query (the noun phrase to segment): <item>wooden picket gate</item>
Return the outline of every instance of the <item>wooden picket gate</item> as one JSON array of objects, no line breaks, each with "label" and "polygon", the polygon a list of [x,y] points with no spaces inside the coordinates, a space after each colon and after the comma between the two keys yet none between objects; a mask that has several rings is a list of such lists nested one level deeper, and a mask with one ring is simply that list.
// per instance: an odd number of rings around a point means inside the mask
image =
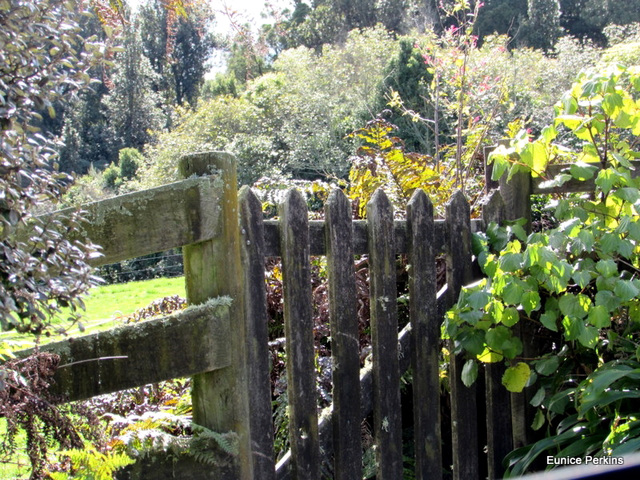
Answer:
[{"label": "wooden picket gate", "polygon": [[[185,181],[89,206],[88,236],[104,248],[103,264],[184,245],[185,279],[189,304],[205,306],[153,322],[153,327],[142,324],[47,347],[59,353],[70,367],[59,370],[58,389],[72,400],[180,376],[193,376],[193,421],[219,432],[236,431],[241,445],[233,468],[220,472],[203,466],[199,478],[321,479],[321,462],[330,462],[335,479],[362,479],[361,423],[372,411],[377,471],[376,479],[403,479],[402,418],[399,377],[410,367],[412,371],[415,478],[444,478],[443,458],[452,458],[453,479],[501,478],[501,459],[518,443],[518,421],[512,423],[510,397],[502,390],[500,366],[488,365],[484,386],[468,388],[461,383],[462,360],[452,356],[450,368],[451,444],[443,444],[441,414],[441,397],[439,363],[441,318],[458,297],[461,287],[478,275],[472,261],[471,235],[491,221],[500,221],[510,215],[497,191],[484,207],[483,219],[471,220],[469,206],[461,192],[454,193],[447,205],[445,220],[434,220],[432,203],[421,190],[413,195],[404,220],[394,219],[394,211],[384,192],[378,190],[367,207],[367,220],[352,221],[350,203],[340,189],[330,193],[323,221],[309,221],[304,197],[296,190],[288,192],[277,221],[264,221],[260,202],[249,188],[236,190],[235,161],[230,154],[212,153],[187,156],[180,164]],[[265,258],[282,257],[290,450],[275,466],[273,446],[272,396],[270,388],[265,281]],[[333,406],[318,412],[312,314],[310,256],[327,256],[333,379]],[[361,371],[356,310],[354,256],[369,255],[372,362]],[[406,254],[409,267],[410,323],[399,331],[397,307],[396,256]],[[436,258],[446,255],[447,287],[436,293]],[[139,343],[131,339],[150,334],[144,355],[135,355]],[[231,302],[213,299],[227,295]],[[162,478],[154,471],[149,478]]]}]

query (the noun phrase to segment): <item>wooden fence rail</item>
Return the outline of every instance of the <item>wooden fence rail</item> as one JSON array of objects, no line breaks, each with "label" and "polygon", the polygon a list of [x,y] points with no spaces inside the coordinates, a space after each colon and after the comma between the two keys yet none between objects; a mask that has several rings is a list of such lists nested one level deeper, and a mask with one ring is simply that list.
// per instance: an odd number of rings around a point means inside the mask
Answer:
[{"label": "wooden fence rail", "polygon": [[[501,366],[487,366],[484,381],[469,389],[461,383],[462,359],[451,355],[449,371],[451,426],[442,423],[439,361],[442,314],[457,300],[460,289],[478,276],[471,255],[471,235],[489,223],[530,216],[529,194],[546,191],[528,175],[519,174],[489,197],[481,219],[470,219],[469,206],[461,192],[454,193],[446,207],[446,219],[434,219],[432,203],[422,191],[415,192],[408,206],[406,220],[394,220],[394,211],[384,192],[378,190],[367,207],[367,221],[352,221],[349,201],[339,189],[330,194],[324,221],[308,221],[305,198],[294,189],[287,194],[277,221],[263,221],[260,202],[248,187],[236,192],[235,163],[229,154],[212,153],[188,156],[181,162],[182,182],[89,205],[85,229],[90,239],[104,247],[100,263],[108,263],[184,245],[185,279],[189,303],[205,305],[169,317],[46,347],[61,354],[64,367],[57,372],[58,389],[72,400],[185,375],[194,376],[193,397],[194,421],[219,432],[235,431],[241,442],[233,473],[223,475],[211,468],[209,478],[316,479],[329,469],[338,480],[362,479],[361,421],[372,413],[378,479],[400,479],[404,476],[400,377],[411,367],[413,382],[413,420],[416,478],[442,479],[444,458],[452,460],[454,479],[499,478],[503,472],[501,458],[514,447],[527,440],[526,397],[505,395],[500,384]],[[290,449],[275,465],[264,267],[266,257],[282,257]],[[334,404],[320,413],[317,406],[310,256],[327,256]],[[360,369],[354,256],[369,255],[372,363]],[[398,331],[396,255],[407,255],[409,267],[409,323]],[[436,293],[436,256],[446,256],[446,287]],[[232,306],[210,299],[228,295]],[[445,443],[442,432],[451,430],[451,444]]]}]

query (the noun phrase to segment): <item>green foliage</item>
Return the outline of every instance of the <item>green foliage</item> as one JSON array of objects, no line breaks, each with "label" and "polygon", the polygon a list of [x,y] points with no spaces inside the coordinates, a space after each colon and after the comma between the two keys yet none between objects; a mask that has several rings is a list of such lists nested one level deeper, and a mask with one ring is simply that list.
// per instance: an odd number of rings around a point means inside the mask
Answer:
[{"label": "green foliage", "polygon": [[358,130],[354,134],[363,144],[352,159],[352,166],[349,178],[350,183],[349,196],[358,202],[358,211],[361,216],[365,215],[367,203],[378,188],[383,187],[397,210],[403,211],[415,190],[420,187],[428,194],[436,206],[443,206],[453,187],[453,180],[447,177],[443,168],[439,171],[430,156],[405,152],[401,140],[393,135],[396,127],[382,118],[377,118],[367,124],[365,128]]},{"label": "green foliage", "polygon": [[139,167],[144,160],[143,156],[137,149],[131,148],[124,148],[119,151],[119,161],[120,175],[123,179],[130,180],[135,176]]},{"label": "green foliage", "polygon": [[163,94],[167,106],[188,104],[192,106],[196,105],[207,68],[207,61],[215,46],[210,30],[213,22],[213,13],[206,2],[181,2],[181,9],[167,7],[177,3],[158,0],[147,0],[140,9],[138,17],[140,35],[144,53],[156,75],[153,80],[153,90]]},{"label": "green foliage", "polygon": [[[487,278],[462,290],[458,304],[448,312],[442,331],[455,342],[455,353],[466,352],[470,362],[505,362],[508,366],[502,382],[509,391],[520,392],[526,385],[538,389],[531,402],[538,410],[533,429],[548,424],[548,437],[509,454],[509,474],[520,475],[544,452],[557,456],[616,455],[640,449],[637,402],[640,397],[640,247],[640,179],[632,177],[632,161],[640,156],[636,136],[640,131],[640,118],[636,103],[640,90],[640,69],[615,66],[603,71],[583,73],[558,105],[555,122],[533,140],[524,131],[493,155],[495,177],[522,171],[544,177],[547,165],[559,159],[573,163],[545,185],[560,187],[567,181],[595,180],[595,195],[555,199],[551,206],[558,226],[526,236],[520,221],[504,227],[492,225],[474,240],[475,253]],[[534,324],[548,343],[537,358],[522,358],[523,345],[516,326],[523,322]],[[467,383],[471,383],[475,376],[466,374]]]},{"label": "green foliage", "polygon": [[112,480],[116,471],[133,463],[133,459],[123,453],[117,453],[110,451],[103,453],[98,451],[90,445],[81,449],[65,450],[58,453],[59,456],[68,458],[72,465],[72,473],[62,472],[49,472],[48,475],[52,480],[68,480],[72,479],[83,480]]},{"label": "green foliage", "polygon": [[56,116],[54,104],[87,87],[90,81],[88,69],[98,57],[99,43],[85,42],[79,33],[80,28],[76,20],[78,14],[85,11],[83,3],[52,1],[4,2],[1,7],[0,49],[4,58],[0,70],[0,199],[0,324],[3,329],[38,334],[47,328],[51,316],[63,305],[81,308],[80,297],[95,280],[87,263],[96,248],[88,242],[71,242],[66,239],[69,232],[77,227],[78,215],[58,215],[43,219],[34,217],[35,207],[45,202],[57,202],[70,178],[55,172],[54,143],[38,132],[38,123],[42,115]]},{"label": "green foliage", "polygon": [[158,135],[158,145],[147,149],[151,165],[141,173],[142,185],[155,185],[174,180],[177,160],[182,155],[193,151],[212,150],[230,150],[239,160],[238,170],[240,183],[252,183],[264,176],[276,176],[282,172],[298,178],[314,179],[320,176],[346,176],[348,169],[346,160],[353,147],[345,136],[356,128],[362,111],[371,110],[374,92],[382,77],[382,71],[389,55],[395,48],[393,39],[381,27],[351,34],[343,47],[326,46],[321,57],[305,47],[291,50],[280,56],[273,66],[274,71],[248,83],[246,91],[240,96],[217,96],[201,104],[194,111],[180,111],[174,131]]},{"label": "green foliage", "polygon": [[[383,111],[391,99],[399,97],[402,99],[402,107],[413,112],[420,112],[423,117],[433,118],[432,112],[433,108],[429,102],[429,87],[433,79],[433,75],[429,71],[421,50],[417,47],[415,39],[401,38],[399,42],[399,51],[386,67],[375,107],[376,111]],[[394,108],[392,100],[390,107],[391,111],[387,118],[390,122],[398,126],[397,136],[403,139],[406,150],[433,155],[433,136],[430,128],[423,122],[416,122],[411,115],[405,115],[401,108]]]},{"label": "green foliage", "polygon": [[130,414],[127,418],[110,415],[114,424],[125,425],[111,442],[112,448],[116,451],[136,459],[144,459],[159,455],[177,458],[183,455],[193,457],[197,462],[211,466],[223,466],[228,464],[238,455],[239,449],[238,436],[235,432],[219,433],[195,424],[191,424],[189,416],[178,415],[164,411],[156,412],[150,411],[139,416]]},{"label": "green foliage", "polygon": [[561,35],[560,18],[561,13],[559,0],[528,0],[527,15],[528,19],[524,22],[522,35],[528,46],[546,51],[551,50]]},{"label": "green foliage", "polygon": [[141,149],[152,140],[151,132],[162,128],[165,122],[162,112],[159,107],[160,99],[158,95],[153,89],[155,74],[148,59],[144,54],[143,47],[139,33],[139,25],[134,23],[127,26],[124,31],[123,43],[126,47],[117,53],[114,63],[114,68],[107,83],[109,87],[109,93],[104,97],[103,101],[114,137],[115,144],[118,150],[126,147]]}]

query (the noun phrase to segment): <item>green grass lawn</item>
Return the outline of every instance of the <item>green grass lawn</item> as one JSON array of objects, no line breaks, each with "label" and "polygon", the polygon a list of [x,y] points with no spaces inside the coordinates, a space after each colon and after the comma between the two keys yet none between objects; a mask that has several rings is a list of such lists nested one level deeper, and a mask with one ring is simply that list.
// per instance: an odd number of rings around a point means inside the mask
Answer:
[{"label": "green grass lawn", "polygon": [[[81,322],[85,329],[85,333],[81,333],[77,325],[68,330],[67,335],[80,335],[108,329],[121,325],[124,317],[160,298],[175,295],[185,296],[184,276],[173,278],[163,278],[94,287],[84,301],[87,310],[82,313]],[[22,341],[30,339],[22,335],[18,335],[13,332],[0,333],[0,341]],[[60,326],[65,326],[67,316],[63,314],[58,321]],[[65,338],[59,335],[50,337],[47,341],[55,341]]]}]

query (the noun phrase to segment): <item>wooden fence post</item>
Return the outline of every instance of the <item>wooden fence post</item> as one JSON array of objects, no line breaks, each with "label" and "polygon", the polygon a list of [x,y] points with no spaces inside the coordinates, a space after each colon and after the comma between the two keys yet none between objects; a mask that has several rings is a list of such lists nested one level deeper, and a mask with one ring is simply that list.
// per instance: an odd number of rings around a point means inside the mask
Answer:
[{"label": "wooden fence post", "polygon": [[287,362],[287,392],[289,404],[289,431],[291,446],[291,477],[296,480],[320,478],[320,462],[318,428],[316,381],[314,365],[314,349],[309,234],[306,202],[298,190],[288,190],[285,200],[281,205],[279,211],[281,218],[280,228],[281,238],[284,314]]},{"label": "wooden fence post", "polygon": [[[510,396],[500,381],[506,369],[504,363],[498,363],[489,363],[485,365],[485,386],[487,409],[487,440],[488,474],[489,480],[499,479],[503,477],[505,470],[502,464],[502,460],[513,448]],[[495,190],[490,194],[489,199],[483,208],[483,217],[485,228],[491,223],[501,224],[504,220],[505,214],[505,207],[504,202],[499,192]]]},{"label": "wooden fence post", "polygon": [[[505,204],[505,220],[516,220],[522,218],[526,219],[525,230],[531,231],[531,203],[530,199],[532,187],[531,174],[527,172],[517,172],[508,182],[506,173],[500,178],[500,192]],[[512,423],[513,431],[513,447],[518,448],[530,443],[528,427],[532,423],[533,417],[529,404],[530,394],[526,390],[521,394],[511,394]],[[533,345],[533,327],[520,322],[515,326],[515,331],[522,341],[524,346],[523,356],[531,358],[533,354],[531,349]]]},{"label": "wooden fence post", "polygon": [[415,471],[415,479],[442,479],[439,359],[440,319],[437,314],[436,281],[433,205],[425,193],[419,189],[412,196],[407,208],[409,276],[411,336],[411,346],[413,377],[414,425],[415,455],[416,462]]},{"label": "wooden fence post", "polygon": [[362,457],[360,407],[361,401],[358,321],[356,307],[356,291],[350,202],[340,189],[332,191],[325,206],[327,261],[333,365],[333,412],[334,479],[339,480],[353,480],[362,478],[361,455]]},{"label": "wooden fence post", "polygon": [[[239,440],[239,449],[234,478],[253,479],[253,472],[250,439],[248,388],[248,378],[246,360],[246,332],[242,288],[242,271],[240,257],[236,163],[235,158],[230,154],[218,152],[188,155],[182,158],[179,165],[181,175],[186,178],[193,176],[212,175],[216,177],[219,187],[213,192],[219,192],[220,198],[212,199],[211,208],[219,209],[220,235],[210,240],[186,246],[183,250],[187,299],[190,304],[199,304],[214,296],[229,295],[233,301],[230,311],[231,332],[228,340],[231,352],[231,366],[222,369],[194,376],[192,392],[193,410],[193,421],[216,432],[236,432]],[[211,478],[219,478],[212,468]]]},{"label": "wooden fence post", "polygon": [[402,478],[403,469],[402,460],[402,434],[400,392],[400,379],[398,353],[398,334],[395,237],[394,230],[393,209],[389,200],[382,190],[377,189],[367,206],[368,236],[370,255],[370,299],[374,397],[374,430],[376,445],[377,473],[376,478],[380,480],[392,480]]},{"label": "wooden fence post", "polygon": [[[461,381],[464,358],[460,355],[455,355],[451,344],[450,349],[450,377],[451,399],[453,467],[453,480],[465,480],[479,478],[478,426],[477,421],[477,388],[476,383],[467,388]],[[471,283],[473,276],[471,244],[470,207],[463,193],[457,190],[446,205],[446,214],[449,231],[449,245],[447,256],[448,307],[455,303],[463,286]]]},{"label": "wooden fence post", "polygon": [[264,229],[261,203],[249,187],[243,186],[239,193],[241,236],[241,255],[243,266],[245,283],[244,287],[247,334],[247,352],[251,432],[251,442],[253,454],[254,472],[259,472],[261,480],[275,480],[274,443],[274,433],[271,402],[270,357],[268,346],[268,320],[265,280]]}]

